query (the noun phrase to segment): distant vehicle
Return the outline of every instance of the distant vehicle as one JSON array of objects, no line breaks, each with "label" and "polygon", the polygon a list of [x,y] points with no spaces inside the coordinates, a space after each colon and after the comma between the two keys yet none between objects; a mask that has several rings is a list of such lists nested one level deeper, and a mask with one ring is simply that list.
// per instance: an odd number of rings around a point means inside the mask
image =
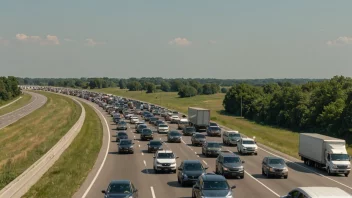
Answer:
[{"label": "distant vehicle", "polygon": [[257,151],[258,147],[255,142],[254,139],[249,138],[245,138],[243,137],[238,140],[237,149],[240,154],[253,154],[257,155]]},{"label": "distant vehicle", "polygon": [[152,117],[155,117],[151,114],[146,114],[148,115],[144,116],[145,121],[149,121]]},{"label": "distant vehicle", "polygon": [[133,149],[134,142],[133,144],[132,140],[126,139],[121,139],[118,145],[118,152],[121,153],[129,153],[133,154],[134,152],[134,147]]},{"label": "distant vehicle", "polygon": [[216,173],[224,176],[225,177],[240,177],[242,180],[244,177],[244,169],[243,165],[244,161],[241,160],[240,157],[231,152],[220,152],[220,153],[216,160],[216,166],[215,171]]},{"label": "distant vehicle", "polygon": [[221,128],[217,126],[208,126],[207,129],[207,135],[210,136],[216,136],[221,137]]},{"label": "distant vehicle", "polygon": [[102,193],[104,193],[104,197],[107,198],[125,197],[132,198],[138,198],[138,191],[136,187],[128,180],[112,180],[106,190],[102,190]]},{"label": "distant vehicle", "polygon": [[192,144],[192,145],[196,146],[197,145],[202,145],[206,142],[206,138],[205,135],[204,135],[200,133],[194,133],[192,136],[191,140]]},{"label": "distant vehicle", "polygon": [[189,125],[189,123],[188,119],[180,119],[180,121],[178,123],[178,129],[181,130],[182,130]]},{"label": "distant vehicle", "polygon": [[165,124],[159,124],[158,129],[157,127],[157,132],[160,133],[168,133],[169,131],[169,126]]},{"label": "distant vehicle", "polygon": [[208,169],[208,167],[203,167],[202,163],[198,160],[184,160],[180,165],[178,168],[178,170],[179,170],[177,175],[178,181],[181,185],[181,186],[185,186],[188,184],[194,185],[198,179],[199,176],[206,173],[206,169]]},{"label": "distant vehicle", "polygon": [[140,137],[141,140],[151,140],[155,139],[153,137],[153,133],[151,129],[147,128],[146,128],[142,130]]},{"label": "distant vehicle", "polygon": [[116,142],[118,142],[123,139],[128,139],[128,136],[126,132],[122,131],[121,132],[117,132],[116,138]]},{"label": "distant vehicle", "polygon": [[192,135],[197,132],[196,131],[195,127],[190,126],[186,126],[188,127],[183,128],[183,135],[188,136]]},{"label": "distant vehicle", "polygon": [[137,129],[139,125],[144,124],[146,123],[142,121],[139,121],[135,123],[135,128]]},{"label": "distant vehicle", "polygon": [[170,123],[174,123],[177,124],[180,120],[179,116],[175,115],[171,116],[171,118]]},{"label": "distant vehicle", "polygon": [[148,125],[142,124],[138,125],[138,126],[136,130],[137,133],[141,133],[143,129],[149,128],[146,126]]},{"label": "distant vehicle", "polygon": [[192,189],[192,197],[195,198],[205,198],[216,197],[221,198],[219,197],[226,198],[233,198],[232,189],[236,188],[236,186],[234,186],[230,187],[225,177],[221,175],[217,175],[213,173],[202,174],[198,179],[198,180]]},{"label": "distant vehicle", "polygon": [[272,176],[275,177],[284,177],[286,180],[288,177],[288,169],[286,164],[284,160],[280,158],[276,157],[264,157],[263,161],[262,162],[262,174],[267,176],[268,178]]},{"label": "distant vehicle", "polygon": [[149,124],[153,124],[154,126],[154,123],[158,120],[160,119],[156,117],[151,117],[149,120]]},{"label": "distant vehicle", "polygon": [[209,126],[220,127],[216,122],[209,122]]},{"label": "distant vehicle", "polygon": [[159,140],[152,140],[147,144],[148,146],[148,151],[149,153],[159,151],[157,150],[162,150],[163,148],[163,142]]},{"label": "distant vehicle", "polygon": [[135,115],[131,113],[130,113],[126,115],[125,116],[126,119],[131,119],[129,118],[134,116]]},{"label": "distant vehicle", "polygon": [[352,196],[348,193],[344,191],[339,188],[335,187],[298,187],[289,192],[286,196],[281,196],[281,198],[320,198],[324,197],[343,198],[351,198]]},{"label": "distant vehicle", "polygon": [[181,143],[181,134],[177,131],[170,131],[167,136],[167,141],[170,142],[176,142]]},{"label": "distant vehicle", "polygon": [[166,124],[166,122],[161,120],[156,120],[158,121],[155,121],[154,125],[157,126],[159,126],[161,124]]},{"label": "distant vehicle", "polygon": [[344,174],[347,178],[351,170],[350,156],[348,154],[346,150],[346,144],[345,140],[335,138],[327,136],[314,133],[300,133],[299,138],[299,154],[304,162],[305,164],[319,168],[325,168],[329,175],[336,174]]},{"label": "distant vehicle", "polygon": [[238,141],[239,139],[240,141],[241,135],[238,131],[224,131],[223,134],[223,144],[226,145],[230,146],[231,145],[237,145]]},{"label": "distant vehicle", "polygon": [[131,124],[135,124],[135,123],[139,122],[139,118],[135,116],[132,116],[130,119]]},{"label": "distant vehicle", "polygon": [[123,121],[120,121],[117,125],[117,130],[127,130],[127,123]]},{"label": "distant vehicle", "polygon": [[177,165],[176,160],[177,158],[171,150],[160,150],[162,151],[157,151],[154,156],[154,164],[153,166],[155,173],[159,173],[157,172],[162,171],[172,172],[176,173],[176,167]]},{"label": "distant vehicle", "polygon": [[218,156],[222,149],[221,144],[219,142],[211,141],[207,141],[209,142],[205,142],[202,147],[202,154],[206,156],[206,157],[213,156]]},{"label": "distant vehicle", "polygon": [[196,129],[196,131],[206,131],[210,121],[210,110],[201,108],[193,107],[189,107],[188,110],[188,118],[191,126],[194,126]]}]

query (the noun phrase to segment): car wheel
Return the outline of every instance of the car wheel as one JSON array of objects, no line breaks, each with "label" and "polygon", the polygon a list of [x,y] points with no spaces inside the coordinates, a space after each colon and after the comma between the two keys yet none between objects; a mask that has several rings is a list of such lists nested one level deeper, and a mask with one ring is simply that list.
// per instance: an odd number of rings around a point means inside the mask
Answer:
[{"label": "car wheel", "polygon": [[270,178],[270,174],[268,170],[266,174],[267,178]]},{"label": "car wheel", "polygon": [[240,179],[243,179],[244,177],[244,175],[242,175],[241,174]]},{"label": "car wheel", "polygon": [[262,167],[262,175],[265,175],[264,169]]},{"label": "car wheel", "polygon": [[332,175],[329,167],[327,167],[327,171],[328,175]]},{"label": "car wheel", "polygon": [[345,173],[344,175],[346,176],[344,177],[348,177],[349,173]]},{"label": "car wheel", "polygon": [[184,187],[185,187],[185,184],[183,180],[181,180],[181,186]]},{"label": "car wheel", "polygon": [[178,176],[178,183],[181,184],[181,182]]},{"label": "car wheel", "polygon": [[196,197],[193,191],[192,192],[192,198],[196,198]]},{"label": "car wheel", "polygon": [[288,178],[288,174],[287,176],[284,176],[284,179],[287,179]]},{"label": "car wheel", "polygon": [[173,173],[176,173],[176,170],[173,170]]}]

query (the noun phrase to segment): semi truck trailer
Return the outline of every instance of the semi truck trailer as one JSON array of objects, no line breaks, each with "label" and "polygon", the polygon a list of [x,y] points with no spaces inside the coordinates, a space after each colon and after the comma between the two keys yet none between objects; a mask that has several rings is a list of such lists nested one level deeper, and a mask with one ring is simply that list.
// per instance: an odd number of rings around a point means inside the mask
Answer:
[{"label": "semi truck trailer", "polygon": [[189,123],[190,125],[195,127],[196,129],[196,131],[206,131],[210,121],[210,110],[201,108],[193,107],[189,107],[188,110],[188,115]]}]

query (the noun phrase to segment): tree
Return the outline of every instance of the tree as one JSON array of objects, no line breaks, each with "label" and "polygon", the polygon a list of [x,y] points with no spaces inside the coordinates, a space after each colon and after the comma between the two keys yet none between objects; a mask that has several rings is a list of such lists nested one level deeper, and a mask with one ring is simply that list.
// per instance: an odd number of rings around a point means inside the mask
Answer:
[{"label": "tree", "polygon": [[197,95],[197,91],[194,87],[187,85],[188,86],[183,86],[178,93],[178,94],[181,98],[188,97],[192,97],[196,95]]},{"label": "tree", "polygon": [[127,89],[128,87],[129,91],[138,91],[142,89],[142,86],[140,82],[136,81],[131,81],[127,84]]},{"label": "tree", "polygon": [[124,79],[120,79],[119,82],[119,88],[122,89],[126,89],[127,87],[127,81]]},{"label": "tree", "polygon": [[171,84],[165,81],[164,81],[162,82],[161,83],[161,90],[165,92],[169,92],[171,90],[170,85]]},{"label": "tree", "polygon": [[222,89],[221,87],[221,93],[226,93],[227,92],[227,88],[223,87]]},{"label": "tree", "polygon": [[156,91],[156,87],[154,83],[147,82],[145,86],[146,86],[146,91],[147,89],[146,93],[154,93]]}]

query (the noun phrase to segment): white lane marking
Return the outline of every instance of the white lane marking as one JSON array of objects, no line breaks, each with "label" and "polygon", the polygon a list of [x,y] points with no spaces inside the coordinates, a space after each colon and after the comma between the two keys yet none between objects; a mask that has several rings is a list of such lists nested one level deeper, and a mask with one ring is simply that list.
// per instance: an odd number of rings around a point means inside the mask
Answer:
[{"label": "white lane marking", "polygon": [[188,146],[189,149],[193,151],[193,149],[192,148]]},{"label": "white lane marking", "polygon": [[159,138],[160,140],[162,139],[160,138]]},{"label": "white lane marking", "polygon": [[227,150],[227,151],[232,152],[231,150]]},{"label": "white lane marking", "polygon": [[151,193],[153,198],[156,198],[154,191],[154,190],[153,186],[149,187],[151,188]]},{"label": "white lane marking", "polygon": [[139,145],[138,145],[139,147],[141,146]]},{"label": "white lane marking", "polygon": [[260,184],[274,194],[278,197],[279,197],[281,196],[274,191],[265,185],[257,179],[255,178],[250,174],[246,171],[245,172],[245,173]]},{"label": "white lane marking", "polygon": [[147,166],[146,163],[146,162],[147,161],[143,160],[145,166]]},{"label": "white lane marking", "polygon": [[111,142],[110,137],[110,131],[108,123],[105,117],[97,108],[92,105],[89,105],[92,107],[99,112],[99,113],[103,118],[107,128],[108,136],[108,143],[105,155],[102,163],[97,172],[95,176],[91,182],[91,183],[88,187],[84,194],[83,194],[82,198],[85,198],[95,182],[101,171],[105,163],[109,152],[110,142]]},{"label": "white lane marking", "polygon": [[205,165],[208,165],[205,160],[202,160]]},{"label": "white lane marking", "polygon": [[135,134],[134,137],[135,138],[136,138]]},{"label": "white lane marking", "polygon": [[182,138],[181,140],[185,145],[186,143]]},{"label": "white lane marking", "polygon": [[0,107],[0,109],[4,108],[16,102],[22,98],[22,96],[13,101],[7,104]]},{"label": "white lane marking", "polygon": [[197,155],[197,152],[194,153]]},{"label": "white lane marking", "polygon": [[141,154],[142,155],[144,155],[143,151]]},{"label": "white lane marking", "polygon": [[258,148],[274,156],[279,157],[285,160],[286,161],[290,162],[307,170],[315,174],[330,180],[343,186],[347,188],[352,189],[352,187],[349,186],[333,179],[322,174],[310,169],[299,164],[295,162],[294,162],[282,157],[268,151],[262,148]]}]

